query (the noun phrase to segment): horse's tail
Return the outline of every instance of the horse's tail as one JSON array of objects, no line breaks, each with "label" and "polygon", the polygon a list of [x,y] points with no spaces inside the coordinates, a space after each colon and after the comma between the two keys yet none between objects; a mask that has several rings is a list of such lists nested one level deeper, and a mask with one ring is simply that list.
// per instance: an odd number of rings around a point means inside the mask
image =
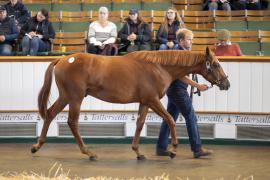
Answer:
[{"label": "horse's tail", "polygon": [[38,107],[40,116],[44,119],[47,119],[47,105],[50,92],[52,81],[52,74],[54,66],[58,63],[60,59],[54,60],[56,61],[51,62],[46,71],[44,79],[44,83],[39,93],[38,98]]}]

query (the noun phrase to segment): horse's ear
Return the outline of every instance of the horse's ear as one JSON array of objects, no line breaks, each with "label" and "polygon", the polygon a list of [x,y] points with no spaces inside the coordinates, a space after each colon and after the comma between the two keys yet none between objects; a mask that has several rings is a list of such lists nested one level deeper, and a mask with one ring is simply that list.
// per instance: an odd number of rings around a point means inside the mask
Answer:
[{"label": "horse's ear", "polygon": [[210,51],[208,45],[206,48],[206,56],[209,57],[210,55]]}]

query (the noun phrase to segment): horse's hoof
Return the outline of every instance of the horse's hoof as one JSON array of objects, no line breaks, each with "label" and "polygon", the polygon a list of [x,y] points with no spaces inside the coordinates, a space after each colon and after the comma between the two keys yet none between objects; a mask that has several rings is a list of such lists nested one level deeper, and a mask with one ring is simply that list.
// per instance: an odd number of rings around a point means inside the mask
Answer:
[{"label": "horse's hoof", "polygon": [[170,152],[170,155],[169,155],[172,160],[176,155],[176,153]]},{"label": "horse's hoof", "polygon": [[39,150],[34,147],[31,148],[31,153],[35,153]]},{"label": "horse's hoof", "polygon": [[96,155],[94,156],[90,156],[89,159],[91,161],[97,161],[97,156]]},{"label": "horse's hoof", "polygon": [[137,160],[146,160],[146,157],[143,155],[139,155],[138,157],[137,155]]}]

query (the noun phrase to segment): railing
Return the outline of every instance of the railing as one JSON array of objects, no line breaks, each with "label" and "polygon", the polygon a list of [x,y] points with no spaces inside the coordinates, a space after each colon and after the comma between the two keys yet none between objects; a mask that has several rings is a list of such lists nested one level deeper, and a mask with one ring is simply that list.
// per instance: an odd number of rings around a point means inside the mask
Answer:
[{"label": "railing", "polygon": [[[65,56],[0,56],[0,62],[49,62],[63,57]],[[222,62],[270,62],[270,56],[217,56],[218,60]]]}]

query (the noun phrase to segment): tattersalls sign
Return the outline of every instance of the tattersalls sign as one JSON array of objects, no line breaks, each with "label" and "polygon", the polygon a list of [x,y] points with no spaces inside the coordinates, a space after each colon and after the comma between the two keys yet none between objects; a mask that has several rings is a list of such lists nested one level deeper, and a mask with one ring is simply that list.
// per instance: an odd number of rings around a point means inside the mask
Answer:
[{"label": "tattersalls sign", "polygon": [[33,122],[37,120],[37,113],[0,113],[0,122]]},{"label": "tattersalls sign", "polygon": [[[202,114],[197,113],[199,123],[217,124],[215,123],[222,124],[241,124],[262,125],[270,125],[270,115],[248,115],[226,114]],[[82,122],[135,122],[137,118],[137,112],[81,112],[79,121]],[[14,112],[6,113],[2,112],[0,115],[0,122],[37,122],[41,120],[41,119],[37,112],[17,112],[19,113]],[[160,122],[163,120],[159,116],[152,112],[149,112],[146,118],[146,122]],[[66,122],[68,118],[68,112],[63,112],[56,117],[54,121],[59,122]],[[179,116],[178,123],[184,123],[184,118]]]}]

